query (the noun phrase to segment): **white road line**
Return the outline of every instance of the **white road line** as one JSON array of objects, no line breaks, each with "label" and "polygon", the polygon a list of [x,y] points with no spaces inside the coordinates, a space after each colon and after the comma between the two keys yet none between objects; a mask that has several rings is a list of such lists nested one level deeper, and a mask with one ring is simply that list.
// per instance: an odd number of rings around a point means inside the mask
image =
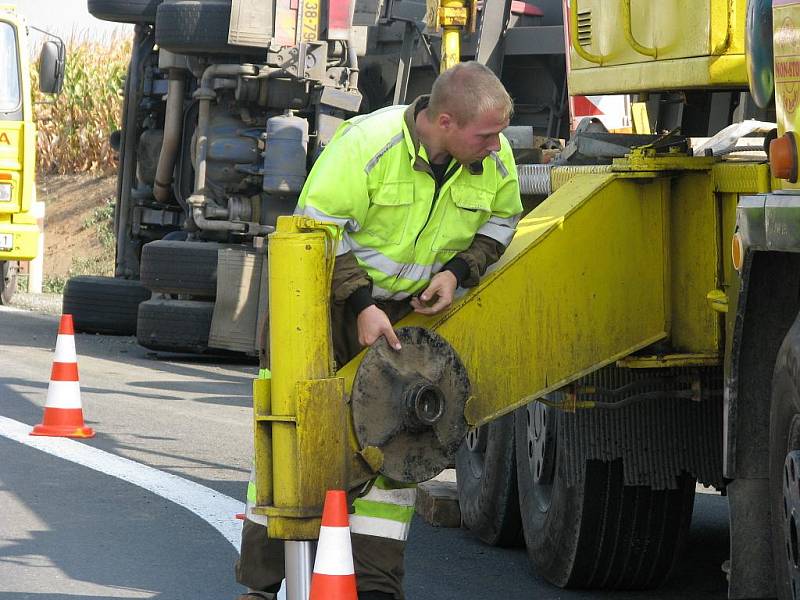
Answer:
[{"label": "white road line", "polygon": [[189,510],[207,522],[218,531],[239,551],[241,543],[241,522],[235,518],[236,513],[244,512],[244,503],[202,485],[140,463],[115,455],[68,438],[44,437],[34,437],[29,435],[32,426],[0,416],[0,435],[58,457],[115,477],[143,488]]}]

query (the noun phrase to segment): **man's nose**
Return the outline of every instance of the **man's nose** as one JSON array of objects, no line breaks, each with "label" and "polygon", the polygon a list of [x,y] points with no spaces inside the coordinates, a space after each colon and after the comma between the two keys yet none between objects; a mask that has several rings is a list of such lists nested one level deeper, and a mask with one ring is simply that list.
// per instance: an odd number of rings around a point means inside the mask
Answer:
[{"label": "man's nose", "polygon": [[501,147],[499,135],[494,137],[491,141],[487,148],[490,151],[494,152],[498,152],[499,151]]}]

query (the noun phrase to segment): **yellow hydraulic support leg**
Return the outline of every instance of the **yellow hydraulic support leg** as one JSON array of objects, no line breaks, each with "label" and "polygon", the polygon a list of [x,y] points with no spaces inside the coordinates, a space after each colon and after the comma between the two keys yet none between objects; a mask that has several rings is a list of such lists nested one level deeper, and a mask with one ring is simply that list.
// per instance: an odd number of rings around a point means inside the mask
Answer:
[{"label": "yellow hydraulic support leg", "polygon": [[347,422],[343,380],[333,377],[329,301],[330,280],[334,255],[333,236],[323,225],[310,219],[298,217],[280,217],[276,232],[269,237],[270,366],[272,379],[257,381],[255,393],[257,496],[256,511],[269,516],[269,536],[289,540],[316,539],[325,490],[345,488],[345,462]]}]

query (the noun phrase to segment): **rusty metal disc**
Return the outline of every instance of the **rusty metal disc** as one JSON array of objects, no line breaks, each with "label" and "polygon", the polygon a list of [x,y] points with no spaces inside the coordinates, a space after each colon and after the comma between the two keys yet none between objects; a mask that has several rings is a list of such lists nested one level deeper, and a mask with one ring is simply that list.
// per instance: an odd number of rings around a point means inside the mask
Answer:
[{"label": "rusty metal disc", "polygon": [[452,464],[454,456],[468,429],[464,414],[464,407],[471,390],[465,367],[454,350],[442,337],[431,331],[416,327],[406,327],[396,330],[403,349],[395,352],[382,337],[369,349],[359,367],[353,385],[351,399],[355,431],[361,447],[375,446],[385,454],[381,473],[394,480],[411,483],[430,479]]}]

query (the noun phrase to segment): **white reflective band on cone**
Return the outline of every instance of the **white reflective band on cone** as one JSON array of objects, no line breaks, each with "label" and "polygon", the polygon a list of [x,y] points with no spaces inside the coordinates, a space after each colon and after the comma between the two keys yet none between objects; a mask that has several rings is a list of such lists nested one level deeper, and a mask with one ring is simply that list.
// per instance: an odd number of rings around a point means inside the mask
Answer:
[{"label": "white reflective band on cone", "polygon": [[[314,573],[329,575],[354,575],[354,567],[352,555],[350,532],[348,527],[334,527],[320,526],[320,540],[314,565]],[[324,536],[324,544],[322,542]]]},{"label": "white reflective band on cone", "polygon": [[46,407],[51,408],[70,409],[81,408],[80,391],[80,384],[76,381],[50,381],[46,401]]},{"label": "white reflective band on cone", "polygon": [[77,358],[74,341],[74,336],[61,334],[58,336],[53,360],[54,362],[71,363],[77,362]]}]

